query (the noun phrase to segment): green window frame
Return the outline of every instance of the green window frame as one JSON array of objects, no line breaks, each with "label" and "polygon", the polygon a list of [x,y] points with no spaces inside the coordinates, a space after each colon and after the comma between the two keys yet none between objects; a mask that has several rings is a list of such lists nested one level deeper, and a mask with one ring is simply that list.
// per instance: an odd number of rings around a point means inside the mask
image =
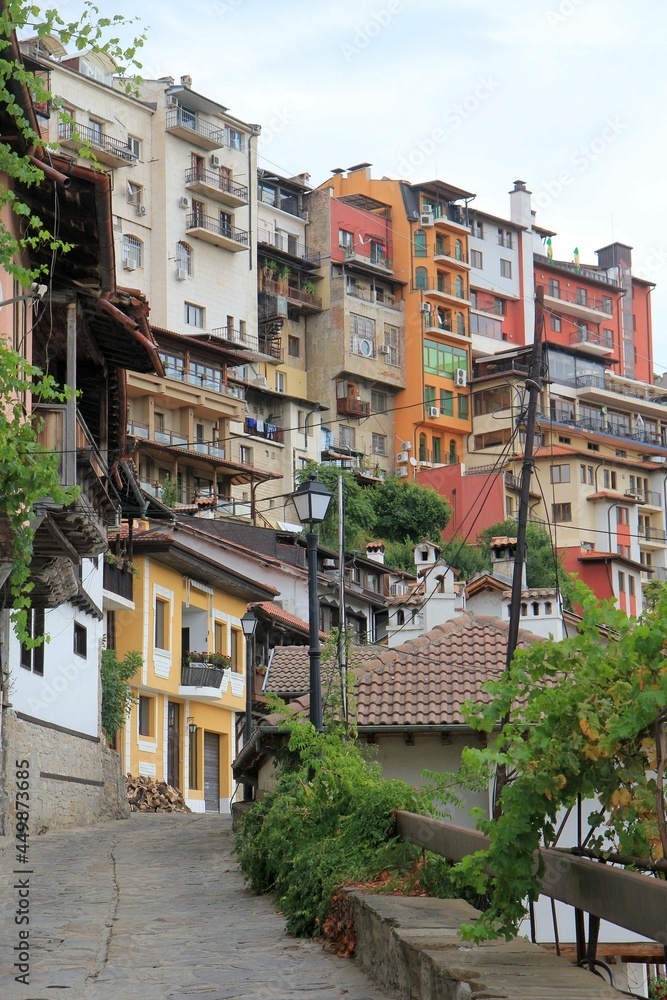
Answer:
[{"label": "green window frame", "polygon": [[415,231],[414,238],[414,256],[419,257],[426,257],[427,255],[426,234],[424,230],[420,229]]},{"label": "green window frame", "polygon": [[444,389],[440,389],[440,407],[441,415],[452,417],[454,412],[453,402],[454,396],[452,391]]},{"label": "green window frame", "polygon": [[428,289],[428,273],[426,267],[417,267],[415,270],[415,289]]},{"label": "green window frame", "polygon": [[469,419],[469,395],[458,395],[458,415],[459,419]]}]

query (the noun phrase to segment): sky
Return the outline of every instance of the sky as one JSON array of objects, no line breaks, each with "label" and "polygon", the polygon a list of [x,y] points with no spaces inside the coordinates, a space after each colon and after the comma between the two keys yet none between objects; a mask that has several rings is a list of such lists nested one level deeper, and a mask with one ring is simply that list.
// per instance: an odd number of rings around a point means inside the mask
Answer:
[{"label": "sky", "polygon": [[[615,239],[633,247],[633,271],[656,284],[653,306],[656,372],[667,369],[667,246],[665,169],[667,146],[665,135],[667,6],[659,0],[403,0],[188,0],[187,4],[149,0],[95,0],[102,15],[138,16],[148,35],[140,56],[143,77],[192,75],[194,89],[222,103],[238,118],[262,125],[259,166],[288,175],[307,172],[315,186],[329,177],[331,169],[370,161],[374,176],[401,177],[412,182],[438,178],[475,193],[477,207],[507,218],[513,180],[522,178],[532,192],[538,225],[557,232],[553,242],[556,259],[571,260],[576,246],[582,263],[596,263],[594,251]],[[81,13],[82,0],[59,0],[58,9],[65,18]],[[137,27],[123,28],[121,37],[131,39]]]}]

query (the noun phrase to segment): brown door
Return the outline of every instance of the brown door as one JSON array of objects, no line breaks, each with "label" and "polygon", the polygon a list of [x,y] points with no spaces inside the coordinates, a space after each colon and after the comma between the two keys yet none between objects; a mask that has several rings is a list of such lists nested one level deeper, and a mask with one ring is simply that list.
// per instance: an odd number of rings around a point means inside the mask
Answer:
[{"label": "brown door", "polygon": [[220,812],[220,738],[218,733],[204,732],[204,783],[205,811]]},{"label": "brown door", "polygon": [[168,784],[176,788],[180,788],[180,706],[178,703],[168,702],[168,739],[167,748],[168,752],[167,761],[167,778]]},{"label": "brown door", "polygon": [[194,153],[191,153],[191,166],[193,179],[202,180],[204,176],[205,168],[205,162],[203,157]]}]

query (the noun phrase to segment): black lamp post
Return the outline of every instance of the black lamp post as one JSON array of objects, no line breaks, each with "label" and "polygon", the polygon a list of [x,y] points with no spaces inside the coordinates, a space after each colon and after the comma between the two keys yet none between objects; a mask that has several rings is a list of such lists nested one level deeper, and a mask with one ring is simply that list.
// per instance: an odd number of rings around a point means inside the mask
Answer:
[{"label": "black lamp post", "polygon": [[310,668],[310,720],[318,732],[322,730],[322,707],[320,671],[319,606],[317,578],[317,551],[318,535],[313,529],[314,525],[322,523],[326,517],[332,497],[327,487],[316,479],[316,475],[311,473],[307,481],[301,484],[292,496],[293,503],[301,523],[310,527],[306,534],[308,567]]},{"label": "black lamp post", "polygon": [[[252,696],[253,676],[252,672],[253,654],[253,639],[257,625],[257,619],[253,612],[248,610],[241,619],[241,623],[246,645],[246,702],[245,725],[245,744],[250,740],[252,733]],[[252,786],[244,783],[244,801],[252,801]]]}]

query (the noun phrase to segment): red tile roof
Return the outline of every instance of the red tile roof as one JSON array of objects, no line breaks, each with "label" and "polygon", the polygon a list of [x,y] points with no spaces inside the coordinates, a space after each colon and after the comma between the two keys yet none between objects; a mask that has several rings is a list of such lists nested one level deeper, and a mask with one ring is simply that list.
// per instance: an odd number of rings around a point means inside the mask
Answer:
[{"label": "red tile roof", "polygon": [[[301,695],[309,690],[310,661],[307,646],[293,646],[279,646],[274,648],[266,682],[266,690],[286,695]],[[350,651],[350,667],[357,669],[377,659],[379,646],[353,646]],[[334,662],[321,661],[321,672],[324,692],[328,688]]]},{"label": "red tile roof", "polygon": [[[264,602],[255,602],[250,605],[253,611],[260,611],[266,616],[276,621],[289,625],[292,629],[307,635],[309,634],[309,624],[296,616],[286,611],[276,604],[266,601]],[[321,632],[320,635],[324,638],[325,634]]]},{"label": "red tile roof", "polygon": [[632,503],[640,504],[644,501],[635,496],[629,496],[623,493],[611,490],[600,490],[600,491],[590,494],[586,497],[587,501],[599,499],[604,499],[621,500],[625,503],[631,504]]}]

